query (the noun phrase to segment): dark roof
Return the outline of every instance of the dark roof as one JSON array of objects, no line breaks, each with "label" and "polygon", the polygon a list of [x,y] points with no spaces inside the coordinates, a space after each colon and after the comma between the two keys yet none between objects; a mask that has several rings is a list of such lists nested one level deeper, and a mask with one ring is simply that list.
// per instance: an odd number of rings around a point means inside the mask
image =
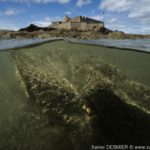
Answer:
[{"label": "dark roof", "polygon": [[74,18],[80,18],[80,20],[84,22],[95,23],[103,23],[105,22],[101,21],[90,18],[83,16],[78,16]]}]

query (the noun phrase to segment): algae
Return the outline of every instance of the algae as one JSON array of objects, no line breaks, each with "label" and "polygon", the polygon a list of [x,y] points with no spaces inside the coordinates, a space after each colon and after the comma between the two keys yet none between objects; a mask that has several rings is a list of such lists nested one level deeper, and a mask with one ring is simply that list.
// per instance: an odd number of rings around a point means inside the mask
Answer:
[{"label": "algae", "polygon": [[[91,149],[91,145],[118,144],[149,145],[150,133],[150,89],[142,84],[131,80],[123,73],[113,65],[106,62],[102,59],[105,49],[104,50],[97,47],[70,44],[63,41],[58,41],[36,46],[12,50],[7,53],[12,57],[18,71],[22,84],[23,82],[22,90],[27,92],[29,97],[25,100],[21,98],[21,103],[26,103],[22,111],[18,111],[19,113],[18,117],[14,119],[16,123],[12,123],[13,126],[6,126],[3,131],[0,128],[1,135],[0,148],[10,150],[14,149],[23,150],[31,150],[35,149],[40,150],[44,149],[49,150],[53,149],[60,150],[71,149],[78,150]],[[149,55],[141,56],[148,59]],[[140,57],[137,51],[135,56]],[[119,53],[131,53],[121,51]],[[106,55],[110,49],[107,49]],[[144,62],[148,64],[150,62]]]}]

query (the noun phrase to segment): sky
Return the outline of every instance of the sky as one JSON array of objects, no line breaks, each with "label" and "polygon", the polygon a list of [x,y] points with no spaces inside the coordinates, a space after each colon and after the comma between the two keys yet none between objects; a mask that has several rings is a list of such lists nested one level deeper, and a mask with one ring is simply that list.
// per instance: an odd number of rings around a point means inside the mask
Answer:
[{"label": "sky", "polygon": [[0,29],[6,29],[17,30],[20,28],[28,26],[30,24],[34,24],[40,26],[46,26],[50,25],[52,21],[62,20],[63,16],[66,15],[70,17],[73,17],[81,15],[99,20],[104,21],[106,27],[112,30],[116,30],[123,31],[129,33],[150,34],[150,0],[0,0]]}]

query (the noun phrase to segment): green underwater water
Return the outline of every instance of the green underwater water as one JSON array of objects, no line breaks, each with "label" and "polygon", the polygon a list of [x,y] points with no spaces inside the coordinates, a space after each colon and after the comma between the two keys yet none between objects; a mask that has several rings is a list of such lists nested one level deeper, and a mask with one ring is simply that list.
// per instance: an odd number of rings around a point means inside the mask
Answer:
[{"label": "green underwater water", "polygon": [[[35,150],[50,150],[54,149],[59,150],[72,149],[76,150],[85,149],[89,149],[91,144],[143,144],[147,144],[149,140],[150,122],[150,116],[146,112],[150,112],[150,91],[148,87],[150,87],[150,72],[149,68],[150,62],[150,54],[139,52],[96,46],[79,44],[75,44],[65,41],[55,41],[35,46],[31,46],[14,50],[0,52],[0,150]],[[138,83],[131,81],[132,80],[137,81]]]},{"label": "green underwater water", "polygon": [[34,150],[34,149],[38,150],[47,149],[54,149],[58,143],[58,141],[60,145],[56,148],[61,149],[72,148],[72,146],[66,136],[65,137],[64,129],[60,127],[47,127],[48,121],[48,117],[42,113],[37,105],[33,105],[30,98],[25,94],[25,90],[23,85],[18,76],[17,66],[15,64],[9,52],[1,52],[0,55],[0,150]]},{"label": "green underwater water", "polygon": [[23,90],[20,85],[19,80],[16,75],[16,68],[12,61],[12,59],[9,53],[7,52],[1,52],[0,55],[0,102],[1,100],[0,105],[1,108],[0,111],[1,120],[0,125],[3,121],[3,117],[6,117],[7,121],[11,120],[11,115],[14,113],[21,111],[21,106],[22,108],[26,101],[26,99],[27,99]]},{"label": "green underwater water", "polygon": [[[130,79],[144,84],[150,87],[150,68],[149,70],[150,62],[150,54],[148,53],[140,52],[129,50],[123,49],[107,48],[98,46],[78,44],[69,44],[67,42],[64,47],[64,50],[66,45],[67,50],[71,50],[79,52],[83,51],[88,54],[93,56],[97,56],[101,58],[102,60],[115,66],[122,72]],[[52,43],[55,44],[52,46],[56,47],[55,46],[57,47],[59,45]],[[60,46],[63,46],[64,43],[60,43],[59,47]]]}]

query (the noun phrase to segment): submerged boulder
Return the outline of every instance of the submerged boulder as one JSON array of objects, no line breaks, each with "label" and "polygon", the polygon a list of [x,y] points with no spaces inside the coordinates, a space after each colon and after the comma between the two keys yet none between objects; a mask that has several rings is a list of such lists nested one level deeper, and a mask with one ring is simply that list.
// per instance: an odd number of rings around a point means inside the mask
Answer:
[{"label": "submerged boulder", "polygon": [[[150,128],[150,117],[149,113],[150,109],[150,90],[141,84],[128,80],[126,76],[115,67],[102,61],[98,56],[93,56],[83,51],[79,53],[75,51],[63,50],[63,48],[57,49],[41,49],[31,47],[30,49],[16,50],[10,52],[16,65],[20,75],[21,80],[24,82],[25,88],[30,99],[29,103],[38,108],[38,113],[34,112],[38,117],[34,118],[39,118],[43,115],[47,118],[44,124],[36,122],[33,125],[39,125],[38,134],[42,138],[39,138],[39,142],[44,143],[43,145],[45,150],[54,149],[65,149],[68,144],[71,149],[78,150],[84,150],[91,149],[91,145],[118,144],[131,144],[135,145],[140,144],[145,145],[149,144],[150,134],[149,136]],[[34,137],[30,129],[31,133],[28,133],[28,137],[34,145],[30,145],[27,140],[23,145],[28,145],[30,149],[35,149],[40,150],[35,141]],[[55,148],[54,145],[59,144],[61,140],[62,148]],[[34,129],[34,134],[38,130]],[[51,139],[51,143],[47,142]],[[18,146],[22,144],[21,141]]]}]

